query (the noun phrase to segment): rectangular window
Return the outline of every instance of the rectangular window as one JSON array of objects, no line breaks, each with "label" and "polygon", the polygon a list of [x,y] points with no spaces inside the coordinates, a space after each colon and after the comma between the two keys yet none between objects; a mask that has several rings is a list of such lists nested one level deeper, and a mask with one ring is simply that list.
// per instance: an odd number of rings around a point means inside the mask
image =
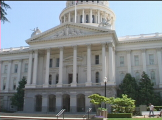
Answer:
[{"label": "rectangular window", "polygon": [[154,55],[153,54],[149,54],[149,64],[152,65],[154,64]]},{"label": "rectangular window", "polygon": [[140,56],[136,55],[135,54],[134,59],[135,66],[138,66],[139,64],[139,57]]},{"label": "rectangular window", "polygon": [[88,23],[89,22],[88,17],[90,16],[86,15],[86,23]]},{"label": "rectangular window", "polygon": [[4,78],[3,81],[3,90],[5,90],[6,86],[6,78]]},{"label": "rectangular window", "polygon": [[18,69],[18,64],[15,64],[14,71],[14,73],[17,73]]},{"label": "rectangular window", "polygon": [[124,56],[120,56],[120,66],[124,66]]},{"label": "rectangular window", "polygon": [[49,67],[52,68],[52,65],[53,59],[50,59],[50,62]]},{"label": "rectangular window", "polygon": [[5,65],[4,68],[4,73],[7,73],[7,67],[9,66]]},{"label": "rectangular window", "polygon": [[95,64],[99,64],[99,55],[95,55]]},{"label": "rectangular window", "polygon": [[56,58],[56,67],[59,67],[59,58]]},{"label": "rectangular window", "polygon": [[95,23],[95,17],[96,16],[92,15],[92,23]]},{"label": "rectangular window", "polygon": [[28,63],[25,63],[24,72],[27,72],[28,70]]},{"label": "rectangular window", "polygon": [[83,18],[81,14],[80,16],[80,23],[82,23],[82,18]]},{"label": "rectangular window", "polygon": [[16,78],[14,78],[13,81],[13,90],[16,90]]}]

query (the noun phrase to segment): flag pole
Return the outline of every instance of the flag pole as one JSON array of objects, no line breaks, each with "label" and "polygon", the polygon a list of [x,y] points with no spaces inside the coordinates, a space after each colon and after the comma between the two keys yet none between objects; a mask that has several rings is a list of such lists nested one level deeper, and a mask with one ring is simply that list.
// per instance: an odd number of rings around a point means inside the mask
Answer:
[{"label": "flag pole", "polygon": [[76,0],[75,2],[75,24],[76,22]]}]

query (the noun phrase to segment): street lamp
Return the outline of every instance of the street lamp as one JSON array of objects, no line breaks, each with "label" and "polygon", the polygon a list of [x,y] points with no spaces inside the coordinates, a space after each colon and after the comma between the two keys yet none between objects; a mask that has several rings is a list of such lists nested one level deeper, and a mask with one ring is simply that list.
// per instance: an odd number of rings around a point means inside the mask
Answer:
[{"label": "street lamp", "polygon": [[[106,96],[106,88],[107,78],[106,76],[103,80],[105,84],[105,98]],[[105,104],[105,110],[106,108],[106,102]]]}]

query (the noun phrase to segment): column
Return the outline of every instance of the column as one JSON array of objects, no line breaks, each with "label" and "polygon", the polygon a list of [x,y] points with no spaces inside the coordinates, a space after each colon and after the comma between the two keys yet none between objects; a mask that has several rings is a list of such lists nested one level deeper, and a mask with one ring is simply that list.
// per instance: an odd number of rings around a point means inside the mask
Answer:
[{"label": "column", "polygon": [[158,67],[159,69],[158,68],[159,74],[159,88],[162,88],[162,57],[161,48],[157,48],[157,52],[158,62]]},{"label": "column", "polygon": [[56,112],[58,113],[62,108],[62,92],[56,92]]},{"label": "column", "polygon": [[82,23],[84,23],[84,8],[82,11]]},{"label": "column", "polygon": [[76,80],[77,74],[77,46],[73,46],[73,83],[72,81],[71,86],[76,86],[77,84]]},{"label": "column", "polygon": [[113,52],[112,43],[109,43],[109,60],[108,65],[109,63],[108,67],[109,65],[109,76],[108,74],[109,78],[109,81],[113,81],[112,77],[113,71],[113,54],[112,56]]},{"label": "column", "polygon": [[37,70],[38,66],[37,68],[38,64],[38,50],[35,50],[34,53],[34,66],[33,71],[34,69],[33,73],[33,77],[32,86],[35,87],[37,78]]},{"label": "column", "polygon": [[29,54],[29,60],[28,67],[28,71],[27,84],[25,87],[26,89],[26,87],[30,87],[31,82],[32,78],[31,77],[32,73],[31,75],[32,71],[32,51],[30,51]]},{"label": "column", "polygon": [[76,110],[77,106],[77,98],[76,94],[78,93],[75,92],[70,92],[70,108],[71,108],[70,112],[75,113],[76,113],[77,109]]},{"label": "column", "polygon": [[6,87],[5,91],[8,92],[10,84],[11,71],[11,69],[12,61],[10,61],[12,60],[8,61],[8,63],[7,76]]},{"label": "column", "polygon": [[131,73],[131,50],[128,50],[127,53],[127,61],[128,73],[132,74]]},{"label": "column", "polygon": [[104,17],[106,20],[106,12],[104,10]]},{"label": "column", "polygon": [[18,75],[16,85],[17,88],[18,86],[18,84],[21,79],[21,70],[22,60],[19,60],[18,69]]},{"label": "column", "polygon": [[95,14],[95,23],[99,23],[97,21],[97,14]]},{"label": "column", "polygon": [[65,22],[65,14],[64,16],[64,24]]},{"label": "column", "polygon": [[102,14],[100,14],[100,22],[102,22]]},{"label": "column", "polygon": [[100,11],[98,9],[98,25],[100,22]]},{"label": "column", "polygon": [[106,60],[105,51],[105,43],[102,43],[102,78],[101,83],[103,83],[103,79],[106,77],[105,72],[105,71],[106,65],[105,67],[106,63],[105,65]]},{"label": "column", "polygon": [[50,54],[50,49],[47,49],[46,63],[46,69],[45,78],[45,82],[43,86],[44,87],[48,87],[49,83],[49,68]]},{"label": "column", "polygon": [[87,109],[91,107],[90,103],[91,105],[90,101],[90,98],[87,97],[93,93],[90,91],[85,91],[85,111],[89,110]]},{"label": "column", "polygon": [[42,93],[42,112],[47,113],[48,111],[48,97],[47,93]]},{"label": "column", "polygon": [[88,23],[92,23],[92,9],[90,9],[90,22]]},{"label": "column", "polygon": [[68,21],[69,23],[71,18],[70,17],[70,11],[69,14]]},{"label": "column", "polygon": [[144,48],[142,51],[142,57],[143,69],[144,72],[147,73],[146,66],[146,50]]},{"label": "column", "polygon": [[91,44],[87,45],[87,79],[86,86],[91,86],[92,82],[91,81],[91,45],[89,45]]},{"label": "column", "polygon": [[112,73],[113,71],[113,76],[112,77],[115,85],[116,81],[116,71],[115,73],[116,69],[115,70],[116,66],[116,64],[115,60],[116,62],[115,57],[116,59],[115,54],[116,56],[115,51],[115,47],[113,47],[113,55],[112,53],[113,58],[112,63],[113,61],[113,69]]},{"label": "column", "polygon": [[59,65],[59,81],[57,85],[57,87],[62,87],[62,82],[63,68],[63,47],[60,47],[60,52]]}]

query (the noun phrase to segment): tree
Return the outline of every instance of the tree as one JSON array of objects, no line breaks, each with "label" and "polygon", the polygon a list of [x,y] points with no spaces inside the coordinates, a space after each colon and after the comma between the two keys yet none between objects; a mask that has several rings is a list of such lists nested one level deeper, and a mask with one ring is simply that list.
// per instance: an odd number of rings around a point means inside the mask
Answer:
[{"label": "tree", "polygon": [[120,94],[119,92],[118,97],[122,97],[122,93],[123,94],[129,95],[127,96],[133,99],[136,99],[138,95],[138,86],[136,81],[134,77],[131,76],[131,74],[127,73],[124,78],[122,82],[119,86],[119,88]]},{"label": "tree", "polygon": [[26,82],[27,84],[26,79],[24,76],[20,82],[19,80],[19,86],[17,88],[17,93],[13,94],[15,95],[11,97],[11,105],[17,106],[18,110],[22,110],[23,109],[24,97],[24,89],[22,89],[26,87],[25,86]]},{"label": "tree", "polygon": [[6,14],[7,9],[11,9],[11,7],[2,0],[1,3],[0,8],[1,6],[1,14],[0,19],[4,24],[4,22],[8,22],[10,21],[6,18],[7,12]]},{"label": "tree", "polygon": [[160,95],[157,94],[159,93],[155,93],[154,90],[153,86],[155,85],[151,82],[151,81],[148,75],[144,72],[143,72],[141,76],[141,78],[139,82],[139,98],[140,98],[138,102],[139,102],[139,104],[149,105],[147,104],[151,103],[155,105],[159,105],[161,100]]}]

